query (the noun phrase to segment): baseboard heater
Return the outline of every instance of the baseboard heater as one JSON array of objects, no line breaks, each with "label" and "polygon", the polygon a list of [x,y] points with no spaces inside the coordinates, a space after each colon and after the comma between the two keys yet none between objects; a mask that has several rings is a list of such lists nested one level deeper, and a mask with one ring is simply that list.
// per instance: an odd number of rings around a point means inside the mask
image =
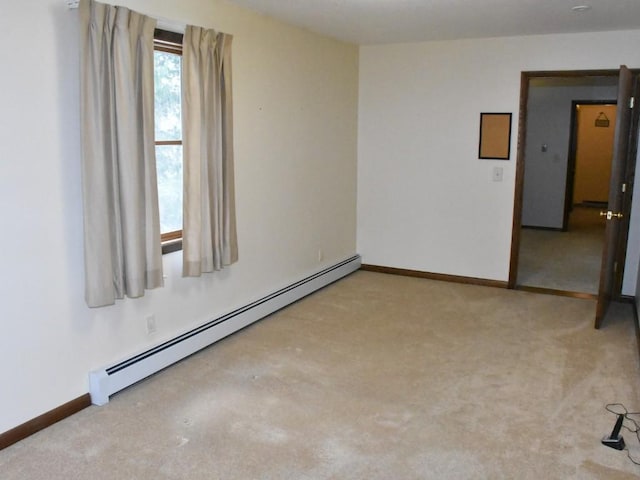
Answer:
[{"label": "baseboard heater", "polygon": [[354,256],[314,274],[207,323],[115,365],[90,372],[89,379],[91,400],[94,405],[103,405],[108,403],[110,396],[139,381],[159,371],[237,331],[336,281],[360,268],[361,260],[359,255]]}]

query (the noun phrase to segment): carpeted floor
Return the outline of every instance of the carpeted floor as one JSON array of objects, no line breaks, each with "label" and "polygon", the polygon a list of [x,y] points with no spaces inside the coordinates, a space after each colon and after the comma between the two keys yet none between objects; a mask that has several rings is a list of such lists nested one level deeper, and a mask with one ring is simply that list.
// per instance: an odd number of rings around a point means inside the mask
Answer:
[{"label": "carpeted floor", "polygon": [[598,290],[606,220],[599,216],[600,208],[575,207],[570,215],[568,231],[564,232],[523,228],[521,232],[521,242],[517,284],[525,286],[538,287],[576,292],[597,294]]},{"label": "carpeted floor", "polygon": [[[623,453],[600,445],[600,438],[611,430],[616,417],[603,409],[607,402],[621,402],[632,410],[640,410],[638,354],[630,305],[614,305],[601,331],[592,329],[594,301],[372,273],[358,272],[113,397],[107,406],[90,408],[0,452],[1,480],[54,479],[386,479],[637,479],[640,471]],[[640,448],[633,434],[623,432],[634,456],[640,460]]]}]

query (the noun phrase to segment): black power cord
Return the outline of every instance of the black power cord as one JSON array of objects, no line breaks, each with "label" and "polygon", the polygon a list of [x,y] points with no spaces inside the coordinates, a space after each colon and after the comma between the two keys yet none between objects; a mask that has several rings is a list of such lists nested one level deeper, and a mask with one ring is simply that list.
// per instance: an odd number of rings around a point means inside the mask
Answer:
[{"label": "black power cord", "polygon": [[[619,417],[614,428],[615,436],[617,436],[621,427],[634,434],[640,444],[640,412],[629,412],[623,404],[617,403],[606,404],[605,408],[608,412],[612,413]],[[628,447],[625,446],[624,441],[621,436],[619,436],[621,448],[607,444],[603,439],[603,444],[621,450],[625,450],[630,461],[636,465],[640,465],[640,461],[633,458],[630,453]],[[632,427],[624,423],[626,421],[634,426]],[[631,418],[635,415],[637,419]],[[614,440],[611,436],[609,439]]]}]

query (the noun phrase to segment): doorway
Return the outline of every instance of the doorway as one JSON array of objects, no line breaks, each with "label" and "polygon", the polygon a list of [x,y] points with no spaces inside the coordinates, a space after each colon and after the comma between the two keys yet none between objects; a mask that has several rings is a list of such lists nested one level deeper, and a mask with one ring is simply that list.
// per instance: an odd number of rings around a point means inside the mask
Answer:
[{"label": "doorway", "polygon": [[[625,84],[630,77],[629,70],[622,66],[621,71],[526,72],[522,74],[515,204],[509,286],[515,289],[521,283],[518,277],[522,226],[531,227],[541,233],[566,233],[571,230],[571,214],[575,203],[582,207],[602,206],[605,201],[591,194],[581,200],[574,199],[574,171],[569,168],[570,148],[576,146],[570,142],[570,118],[574,110],[572,103],[582,98],[586,103],[618,98],[618,77],[624,69]],[[564,291],[556,286],[549,288],[533,288],[537,291],[546,290],[552,293],[591,298],[599,297],[591,293],[585,293],[585,288]],[[553,109],[564,110],[565,120],[559,121]],[[623,244],[617,245],[617,252],[626,253],[626,233]],[[629,226],[614,214],[623,231]],[[540,136],[540,125],[548,127],[547,132]],[[537,202],[525,202],[526,198],[537,198]],[[542,105],[535,103],[542,98]],[[618,288],[615,296],[621,294]],[[617,152],[621,150],[617,142]],[[610,124],[612,118],[607,114]],[[608,205],[611,209],[611,197]],[[594,96],[597,89],[601,91]]]}]

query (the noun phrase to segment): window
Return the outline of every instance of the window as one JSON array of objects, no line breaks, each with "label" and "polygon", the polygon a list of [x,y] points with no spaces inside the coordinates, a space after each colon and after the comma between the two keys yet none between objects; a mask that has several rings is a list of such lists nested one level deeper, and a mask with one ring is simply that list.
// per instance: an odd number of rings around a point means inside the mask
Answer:
[{"label": "window", "polygon": [[161,238],[163,245],[163,254],[182,249],[182,228],[183,182],[181,94],[182,35],[162,30],[156,30],[154,37],[155,133],[156,164],[160,218]]},{"label": "window", "polygon": [[[158,72],[154,72],[154,35],[147,27],[156,23],[153,19],[128,9],[95,2],[92,8],[83,10],[79,26],[87,42],[80,59],[83,194],[85,234],[85,298],[90,307],[109,305],[126,296],[133,298],[143,296],[146,290],[162,286],[163,262],[158,249],[161,229],[166,243],[183,250],[183,277],[193,277],[221,269],[238,261],[238,251],[235,212],[231,55],[232,35],[186,24],[182,56],[180,36],[162,34],[155,40]],[[130,170],[140,172],[123,184],[120,176],[108,174],[111,165],[119,165],[122,172]],[[183,88],[198,99],[180,106]],[[159,183],[162,203],[162,228],[157,203],[158,190],[148,191]],[[157,97],[157,139],[155,127],[153,95]],[[180,64],[194,62],[198,68],[182,69]],[[121,129],[126,129],[130,134],[113,137]],[[154,73],[159,88],[156,96]],[[182,183],[195,186],[186,190]],[[180,220],[182,209],[188,213]],[[184,205],[180,197],[184,188]],[[118,195],[103,194],[118,191]],[[118,149],[112,148],[117,139]]]}]

